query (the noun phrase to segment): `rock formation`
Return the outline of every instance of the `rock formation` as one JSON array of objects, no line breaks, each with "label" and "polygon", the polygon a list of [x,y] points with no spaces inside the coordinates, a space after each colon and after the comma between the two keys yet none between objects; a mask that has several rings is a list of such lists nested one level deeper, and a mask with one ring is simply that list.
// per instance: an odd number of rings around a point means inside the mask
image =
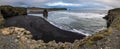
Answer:
[{"label": "rock formation", "polygon": [[5,19],[10,17],[22,15],[27,15],[27,9],[23,7],[14,7],[7,5],[3,5],[5,6],[0,6],[0,10],[2,14]]},{"label": "rock formation", "polygon": [[48,13],[47,9],[44,9],[43,13],[43,17],[46,18],[48,17]]},{"label": "rock formation", "polygon": [[120,8],[115,8],[117,9],[112,9],[108,11],[108,14],[103,18],[106,19],[107,23],[107,27],[111,27],[109,26],[113,23],[113,19],[114,20],[119,17],[120,17]]},{"label": "rock formation", "polygon": [[[7,27],[7,28],[2,28],[2,29],[0,29],[0,41],[2,41],[0,42],[0,49],[30,49],[27,46],[23,46],[23,43],[26,43],[27,41],[31,41],[32,42],[33,40],[31,38],[32,38],[31,32],[27,31],[26,29],[23,28],[18,28],[18,27]],[[24,47],[27,47],[27,48],[24,48]],[[25,41],[26,41],[26,42]],[[22,45],[22,46],[21,45]]]}]

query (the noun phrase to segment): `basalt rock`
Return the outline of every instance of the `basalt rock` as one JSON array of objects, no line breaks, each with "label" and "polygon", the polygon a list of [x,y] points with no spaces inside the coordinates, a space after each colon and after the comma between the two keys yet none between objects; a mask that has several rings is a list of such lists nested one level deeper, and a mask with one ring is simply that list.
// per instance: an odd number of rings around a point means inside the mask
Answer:
[{"label": "basalt rock", "polygon": [[78,39],[82,39],[86,36],[85,35],[73,32],[63,30],[58,28],[54,26],[44,19],[40,17],[34,16],[17,16],[10,18],[6,19],[5,26],[6,27],[14,26],[17,27],[24,28],[32,33],[33,37],[33,39],[38,40],[40,39],[46,41],[44,42],[48,42],[54,40],[57,42],[74,42],[74,40]]}]

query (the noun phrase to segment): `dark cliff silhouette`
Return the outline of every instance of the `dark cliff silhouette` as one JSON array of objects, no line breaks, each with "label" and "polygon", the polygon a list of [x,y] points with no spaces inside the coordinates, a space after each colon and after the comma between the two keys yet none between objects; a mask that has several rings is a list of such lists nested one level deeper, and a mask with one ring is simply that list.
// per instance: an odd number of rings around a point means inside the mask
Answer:
[{"label": "dark cliff silhouette", "polygon": [[0,9],[1,13],[5,19],[15,16],[23,15],[27,15],[27,8],[21,7],[15,7],[7,5],[3,5],[5,6],[0,6]]}]

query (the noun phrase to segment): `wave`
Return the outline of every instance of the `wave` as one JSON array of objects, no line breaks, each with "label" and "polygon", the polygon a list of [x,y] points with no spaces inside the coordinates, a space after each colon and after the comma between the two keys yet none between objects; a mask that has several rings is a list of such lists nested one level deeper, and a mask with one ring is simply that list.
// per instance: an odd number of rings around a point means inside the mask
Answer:
[{"label": "wave", "polygon": [[[48,16],[49,14],[48,19],[45,19],[53,25],[61,29],[70,31],[79,33],[83,34],[87,36],[89,36],[93,34],[95,34],[95,32],[97,32],[101,30],[102,29],[104,29],[102,28],[106,26],[106,21],[102,18],[107,14],[93,13],[84,13],[78,12],[64,11],[51,11],[53,12],[49,12]],[[42,18],[42,14],[32,14],[30,15],[41,16]]]},{"label": "wave", "polygon": [[78,33],[82,34],[86,36],[91,36],[91,34],[85,33],[79,30],[72,28],[65,26],[56,25],[55,23],[49,21],[51,24],[61,29],[68,30],[69,31]]},{"label": "wave", "polygon": [[101,18],[105,16],[106,14],[94,13],[83,13],[75,12],[63,11],[54,11],[49,13],[55,15],[55,14],[59,15],[63,14],[64,15],[68,15],[73,16],[79,18]]}]

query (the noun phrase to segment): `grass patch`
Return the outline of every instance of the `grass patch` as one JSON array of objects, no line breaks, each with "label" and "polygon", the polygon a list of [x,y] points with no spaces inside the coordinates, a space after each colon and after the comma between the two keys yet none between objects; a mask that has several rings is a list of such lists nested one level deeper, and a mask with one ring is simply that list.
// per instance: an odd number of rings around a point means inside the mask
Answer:
[{"label": "grass patch", "polygon": [[112,34],[112,30],[113,29],[109,28],[108,29],[100,31],[100,32],[96,34],[91,36],[88,38],[87,37],[86,44],[89,45],[93,45],[94,43],[95,42],[104,38],[107,36],[111,35]]}]

